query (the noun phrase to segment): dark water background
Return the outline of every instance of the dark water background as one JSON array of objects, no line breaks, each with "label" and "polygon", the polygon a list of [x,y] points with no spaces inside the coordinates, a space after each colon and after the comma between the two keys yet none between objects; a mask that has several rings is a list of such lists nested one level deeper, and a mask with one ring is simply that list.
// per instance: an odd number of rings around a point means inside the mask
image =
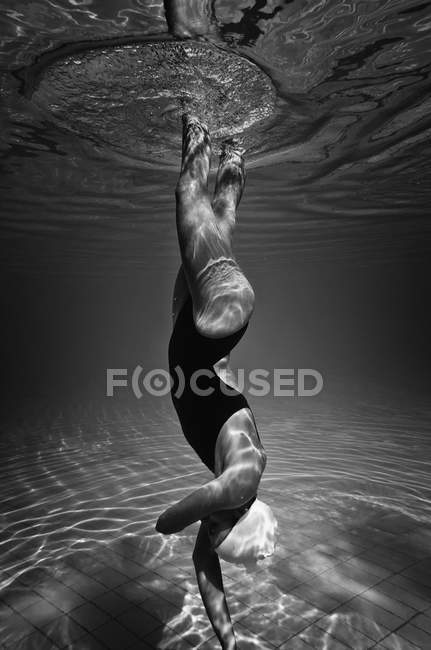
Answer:
[{"label": "dark water background", "polygon": [[[408,0],[217,1],[213,2],[214,33],[207,38],[256,62],[272,80],[277,93],[279,119],[261,127],[253,152],[236,235],[236,254],[256,290],[256,315],[233,358],[236,365],[247,368],[316,368],[326,382],[320,397],[299,399],[255,398],[252,402],[270,461],[264,487],[281,512],[288,476],[293,507],[288,516],[299,522],[349,519],[351,526],[362,505],[429,523],[429,378],[429,291],[430,261],[431,3]],[[173,490],[182,474],[184,489],[199,478],[200,466],[184,444],[168,398],[135,400],[127,388],[105,398],[105,368],[165,368],[170,324],[170,293],[179,263],[174,222],[174,189],[177,171],[114,149],[56,126],[19,93],[20,85],[13,72],[33,64],[39,55],[67,43],[168,33],[162,2],[142,0],[65,0],[29,2],[19,0],[0,6],[1,125],[1,190],[2,392],[4,399],[2,449],[4,479],[2,529],[6,585],[35,565],[56,563],[78,549],[92,550],[102,539],[149,530],[164,498],[157,497],[159,477],[166,471]],[[172,150],[180,155],[180,126],[172,123]]]}]

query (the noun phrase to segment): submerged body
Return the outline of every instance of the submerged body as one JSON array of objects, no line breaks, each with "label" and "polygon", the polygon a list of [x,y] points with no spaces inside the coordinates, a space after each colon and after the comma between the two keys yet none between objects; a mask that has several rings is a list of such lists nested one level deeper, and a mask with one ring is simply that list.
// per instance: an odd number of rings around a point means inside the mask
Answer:
[{"label": "submerged body", "polygon": [[217,446],[219,435],[225,427],[228,435],[234,435],[232,430],[239,427],[248,438],[248,442],[263,456],[264,451],[247,400],[232,382],[232,375],[226,361],[227,356],[242,337],[247,327],[245,326],[232,335],[218,339],[205,337],[198,332],[193,321],[191,296],[188,296],[178,313],[169,346],[169,365],[171,376],[175,377],[179,368],[183,372],[184,386],[180,386],[179,378],[174,384],[171,391],[174,406],[177,412],[185,437],[207,467],[218,476],[223,472],[224,459],[220,449],[221,443]]},{"label": "submerged body", "polygon": [[169,347],[169,363],[172,377],[182,376],[182,382],[177,380],[172,389],[172,397],[185,437],[204,463],[214,474],[214,478],[168,509],[159,518],[155,529],[165,534],[177,532],[194,522],[201,521],[193,556],[200,591],[210,620],[223,648],[231,650],[237,647],[224,593],[219,556],[230,561],[255,560],[273,553],[276,524],[270,508],[256,498],[258,486],[266,464],[266,455],[258,434],[255,421],[246,399],[238,389],[229,366],[229,353],[243,336],[254,307],[254,291],[234,258],[231,245],[237,206],[242,194],[245,178],[242,151],[232,144],[226,144],[221,156],[213,202],[209,198],[207,186],[211,152],[208,129],[195,118],[184,115],[182,168],[176,190],[177,208],[177,230],[182,262],[174,288],[173,311],[174,325]]}]

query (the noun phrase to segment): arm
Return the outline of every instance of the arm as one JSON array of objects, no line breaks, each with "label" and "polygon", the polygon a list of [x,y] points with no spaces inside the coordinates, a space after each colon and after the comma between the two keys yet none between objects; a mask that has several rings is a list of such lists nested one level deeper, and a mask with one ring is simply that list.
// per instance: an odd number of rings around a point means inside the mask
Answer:
[{"label": "arm", "polygon": [[208,617],[217,636],[220,641],[223,650],[236,650],[236,642],[232,624],[225,596],[223,585],[219,559],[217,554],[211,547],[206,528],[207,524],[202,522],[196,541],[195,548],[193,554],[193,560],[200,592]]},{"label": "arm", "polygon": [[160,515],[156,525],[156,530],[161,533],[168,534],[179,532],[192,523],[206,518],[214,512],[232,509],[242,506],[255,494],[258,481],[248,479],[243,481],[238,475],[238,469],[233,467],[226,470],[218,477],[205,484],[177,503],[170,507]]}]

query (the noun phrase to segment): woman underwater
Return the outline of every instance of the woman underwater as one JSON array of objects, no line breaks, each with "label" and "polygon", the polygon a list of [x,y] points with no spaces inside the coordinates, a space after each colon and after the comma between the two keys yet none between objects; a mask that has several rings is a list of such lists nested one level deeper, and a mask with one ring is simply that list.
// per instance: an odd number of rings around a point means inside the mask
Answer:
[{"label": "woman underwater", "polygon": [[244,396],[240,393],[228,364],[230,352],[243,336],[254,308],[254,291],[235,260],[232,250],[232,240],[237,208],[244,188],[245,178],[243,151],[234,141],[225,142],[222,149],[213,201],[209,197],[208,186],[211,152],[210,136],[206,125],[193,115],[185,114],[183,118],[183,143],[181,171],[176,189],[176,223],[182,262],[174,288],[173,307],[174,326],[169,345],[169,365],[172,377],[184,376],[184,385],[180,390],[177,382],[171,388],[172,397],[185,437],[204,463],[214,473],[215,478],[166,510],[157,521],[156,530],[164,534],[177,533],[194,522],[201,521],[193,554],[193,560],[200,591],[208,616],[223,649],[234,650],[237,646],[224,592],[219,558],[239,564],[251,564],[273,553],[277,524],[271,509],[257,498],[257,489],[266,464],[266,455],[258,434],[254,417]]}]

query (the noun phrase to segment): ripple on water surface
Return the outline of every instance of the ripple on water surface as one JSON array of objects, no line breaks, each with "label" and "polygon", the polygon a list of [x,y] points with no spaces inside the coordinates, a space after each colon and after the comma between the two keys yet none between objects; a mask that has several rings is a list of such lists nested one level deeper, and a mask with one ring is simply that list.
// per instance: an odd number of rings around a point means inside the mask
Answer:
[{"label": "ripple on water surface", "polygon": [[[214,29],[205,41],[176,42],[169,36],[162,3],[134,2],[127,9],[122,2],[51,3],[18,1],[0,10],[6,36],[0,45],[0,83],[2,91],[0,149],[4,156],[2,180],[2,232],[10,252],[7,260],[13,268],[63,271],[84,274],[146,268],[149,260],[163,269],[176,252],[174,239],[163,233],[171,233],[172,195],[181,154],[181,105],[198,103],[213,131],[216,152],[221,137],[239,134],[245,139],[247,168],[260,167],[250,173],[241,209],[244,214],[235,244],[241,259],[277,268],[287,260],[402,260],[429,255],[430,153],[429,124],[430,37],[429,4],[411,0],[363,2],[336,0],[246,2],[236,3],[220,0],[206,4]],[[28,96],[24,97],[15,74],[26,71]],[[25,236],[38,237],[38,247],[22,246]]]},{"label": "ripple on water surface", "polygon": [[[154,41],[146,43],[93,49],[63,57],[41,70],[32,82],[35,86],[32,93],[32,101],[58,124],[82,135],[110,145],[129,156],[177,167],[181,143],[181,133],[178,127],[179,117],[184,110],[195,112],[208,124],[216,148],[221,139],[238,135],[250,151],[259,143],[259,135],[253,128],[275,116],[276,93],[269,77],[247,58],[208,43],[191,42]],[[31,71],[26,75],[31,78]]]}]

